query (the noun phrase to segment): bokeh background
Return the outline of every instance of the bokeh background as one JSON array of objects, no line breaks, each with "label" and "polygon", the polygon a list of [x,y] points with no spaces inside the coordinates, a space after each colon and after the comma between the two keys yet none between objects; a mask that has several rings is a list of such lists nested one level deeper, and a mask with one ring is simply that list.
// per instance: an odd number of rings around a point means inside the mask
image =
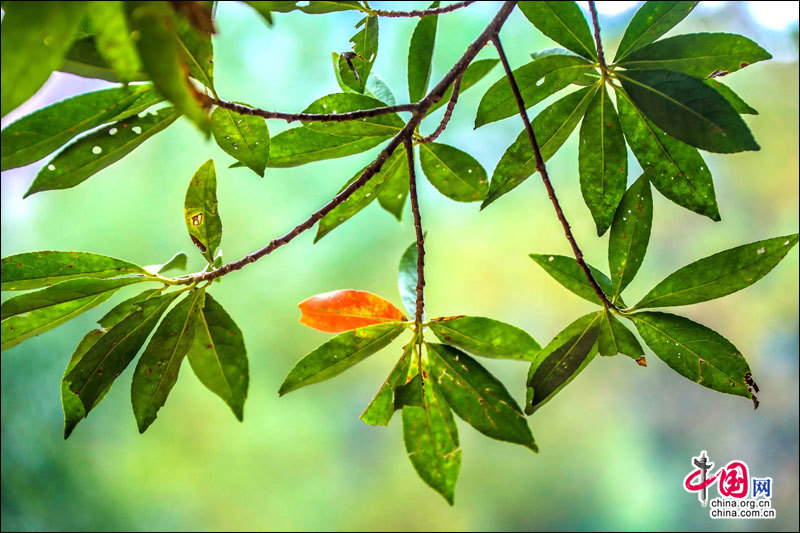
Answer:
[{"label": "bokeh background", "polygon": [[[459,420],[464,459],[453,508],[419,480],[404,452],[399,416],[387,428],[366,426],[358,418],[399,355],[400,341],[336,378],[278,399],[277,388],[297,359],[330,337],[299,325],[296,303],[313,294],[343,288],[370,290],[399,304],[395,266],[414,237],[408,207],[401,224],[374,204],[314,246],[312,230],[269,257],[227,277],[211,291],[238,322],[245,336],[250,362],[250,391],[243,424],[184,367],[168,402],[145,435],[138,434],[129,401],[130,370],[121,376],[104,402],[63,442],[59,382],[74,345],[113,302],[2,354],[2,530],[443,530],[614,530],[798,530],[798,254],[795,250],[759,284],[730,296],[677,311],[723,332],[747,357],[762,391],[757,412],[746,399],[718,394],[681,378],[649,351],[647,369],[625,357],[599,358],[575,381],[529,421],[542,453],[487,439]],[[262,180],[247,169],[226,169],[232,159],[183,119],[115,165],[73,189],[37,194],[23,201],[21,197],[43,162],[2,174],[2,255],[44,249],[87,250],[151,265],[182,249],[190,253],[190,269],[203,267],[185,232],[182,214],[183,195],[190,176],[209,157],[217,161],[225,259],[239,258],[293,226],[322,204],[378,151],[289,169],[270,169]],[[706,2],[669,34],[710,31],[739,32],[756,40],[776,56],[724,80],[762,114],[745,117],[763,150],[726,156],[704,154],[714,176],[723,221],[715,223],[676,206],[656,193],[654,230],[644,268],[626,292],[633,302],[668,273],[707,254],[747,242],[798,231],[798,2],[776,7],[760,3]],[[427,237],[428,316],[467,314],[493,317],[525,328],[543,345],[566,324],[593,307],[562,288],[526,257],[531,252],[570,254],[540,180],[534,177],[481,213],[476,204],[451,203],[422,179],[421,202]],[[222,97],[276,110],[298,111],[322,95],[338,91],[329,53],[346,50],[359,14],[277,14],[272,29],[242,3],[219,5],[215,56],[217,87]],[[776,521],[715,520],[681,487],[692,457],[704,449],[718,466],[736,458],[747,462],[753,475],[773,477]],[[498,66],[480,85],[463,94],[443,141],[471,152],[490,172],[522,128],[518,117],[472,130],[479,97],[502,74]],[[563,206],[589,261],[606,270],[607,237],[598,239],[578,188],[576,132],[548,165]],[[487,1],[440,18],[432,80],[439,80],[498,7]],[[415,19],[380,20],[380,51],[374,68],[401,101],[407,101],[406,54]],[[516,10],[501,33],[514,67],[529,61],[529,53],[552,45]],[[66,97],[108,84],[56,73],[43,89],[9,120]],[[598,2],[607,54],[612,54],[637,2]],[[513,361],[482,360],[522,402],[527,365]],[[391,4],[394,9],[426,8],[425,2]],[[431,132],[441,116],[441,110],[421,128]],[[288,127],[270,120],[272,135]],[[631,155],[631,182],[639,168]]]}]

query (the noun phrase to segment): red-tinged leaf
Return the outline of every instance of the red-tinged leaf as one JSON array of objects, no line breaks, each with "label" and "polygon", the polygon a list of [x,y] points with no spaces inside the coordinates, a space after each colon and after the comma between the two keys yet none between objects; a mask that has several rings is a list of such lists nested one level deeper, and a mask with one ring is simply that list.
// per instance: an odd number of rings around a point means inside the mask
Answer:
[{"label": "red-tinged leaf", "polygon": [[390,302],[369,292],[356,290],[339,290],[313,296],[298,304],[302,314],[300,319],[301,323],[312,328],[327,332],[336,333],[380,323],[407,320],[402,312]]}]

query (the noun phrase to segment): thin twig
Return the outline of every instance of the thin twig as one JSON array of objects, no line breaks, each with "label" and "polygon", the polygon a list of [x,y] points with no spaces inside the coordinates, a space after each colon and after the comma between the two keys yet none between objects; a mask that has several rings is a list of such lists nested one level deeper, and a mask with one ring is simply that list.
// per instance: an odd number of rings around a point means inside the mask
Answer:
[{"label": "thin twig", "polygon": [[559,220],[564,230],[566,237],[570,244],[577,262],[585,274],[594,291],[600,300],[608,308],[617,310],[616,306],[606,296],[593,276],[588,266],[584,260],[582,251],[578,246],[573,235],[569,224],[558,201],[548,175],[547,170],[526,111],[526,107],[501,43],[498,35],[494,35],[492,39],[502,63],[518,106],[519,113],[522,119],[535,157],[537,169],[546,188]]},{"label": "thin twig", "polygon": [[425,144],[433,142],[446,128],[452,115],[455,106],[457,102],[462,78],[460,74],[453,84],[453,90],[444,115],[440,123],[432,134],[422,139],[420,143]]},{"label": "thin twig", "polygon": [[595,2],[593,1],[588,1],[594,28],[594,35],[598,56],[598,61],[604,76],[607,69],[600,36],[600,30]]},{"label": "thin twig", "polygon": [[412,112],[416,111],[418,104],[404,104],[340,113],[321,114],[301,113],[288,113],[265,110],[222,100],[216,98],[212,103],[242,115],[249,115],[262,117],[266,119],[280,119],[288,122],[299,121],[338,122],[350,121],[398,112]]},{"label": "thin twig", "polygon": [[424,243],[424,235],[422,229],[422,225],[417,192],[413,149],[413,145],[410,139],[405,139],[404,144],[407,155],[409,175],[409,192],[416,236],[417,258],[417,274],[416,297],[415,322],[418,328],[422,323],[424,315],[424,288],[425,284],[424,273],[424,258],[425,254]]},{"label": "thin twig", "polygon": [[436,15],[451,12],[469,5],[475,2],[475,0],[467,1],[458,2],[441,7],[422,10],[405,11],[377,10],[373,10],[371,14],[384,17],[393,17],[397,18],[402,17],[423,17]]},{"label": "thin twig", "polygon": [[463,55],[433,89],[421,100],[417,104],[412,116],[401,131],[395,136],[364,171],[361,176],[338,194],[324,206],[284,235],[273,240],[264,247],[235,261],[230,262],[214,270],[188,278],[191,282],[209,281],[241,268],[254,262],[289,242],[302,233],[312,227],[319,220],[338,205],[344,202],[357,190],[364,185],[377,173],[388,158],[401,143],[411,140],[414,131],[432,105],[439,101],[450,86],[462,74],[485,45],[500,29],[516,5],[516,1],[506,1],[483,31],[467,48]]}]

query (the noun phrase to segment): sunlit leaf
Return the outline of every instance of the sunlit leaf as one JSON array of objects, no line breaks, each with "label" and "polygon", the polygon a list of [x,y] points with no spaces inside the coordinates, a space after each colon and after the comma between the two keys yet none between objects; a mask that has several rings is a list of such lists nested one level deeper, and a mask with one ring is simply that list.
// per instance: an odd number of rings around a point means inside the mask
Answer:
[{"label": "sunlit leaf", "polygon": [[155,274],[160,274],[172,270],[186,270],[187,255],[183,252],[176,252],[166,263],[155,265],[151,265],[144,267],[148,272]]},{"label": "sunlit leaf", "polygon": [[406,157],[406,162],[395,167],[393,173],[389,175],[378,193],[378,202],[384,209],[393,215],[399,221],[401,220],[407,197],[409,193],[409,170]]},{"label": "sunlit leaf", "polygon": [[758,111],[753,108],[748,104],[731,89],[714,79],[705,79],[704,83],[713,88],[723,96],[734,108],[739,114],[747,114],[758,115]]},{"label": "sunlit leaf", "polygon": [[667,135],[644,116],[642,112],[633,105],[623,91],[618,89],[616,94],[620,121],[628,143],[641,166],[647,173],[650,180],[659,192],[675,203],[690,210],[715,220],[720,220],[711,173],[697,149]]},{"label": "sunlit leaf", "polygon": [[104,1],[102,2],[92,2],[87,12],[96,45],[97,51],[114,71],[121,82],[126,83],[133,81],[141,70],[141,65],[135,45],[131,37],[131,33],[127,23],[123,1]]},{"label": "sunlit leaf", "polygon": [[[271,138],[268,168],[281,168],[292,167],[323,160],[344,157],[366,151],[385,141],[388,137],[350,137],[326,134],[306,127],[297,127],[282,132]],[[240,163],[233,166],[241,166]]]},{"label": "sunlit leaf", "polygon": [[0,34],[0,61],[2,65],[0,72],[0,114],[4,116],[31,97],[48,79],[53,70],[57,69],[74,38],[74,34],[86,10],[87,2],[80,1],[64,2],[50,1],[48,2],[13,2],[5,7]]},{"label": "sunlit leaf", "polygon": [[121,120],[76,140],[61,151],[41,169],[26,193],[25,197],[38,192],[74,187],[96,173],[118,161],[154,135],[173,123],[180,115],[175,109],[170,107],[142,116],[134,116]]},{"label": "sunlit leaf", "polygon": [[525,418],[514,399],[510,395],[502,383],[471,357],[457,349],[444,344],[426,343],[430,370],[430,380],[435,382],[440,388],[449,405],[457,415],[476,429],[489,437],[522,445],[536,452],[538,449]]},{"label": "sunlit leaf", "polygon": [[[438,21],[438,15],[421,17],[415,28],[410,41],[407,65],[409,96],[411,102],[417,102],[423,98],[427,91],[430,75]],[[439,6],[439,1],[434,1],[428,8],[435,8]]]},{"label": "sunlit leaf", "polygon": [[[573,293],[597,305],[603,305],[588,280],[585,273],[573,257],[569,257],[558,255],[536,254],[530,254],[531,258],[558,282]],[[612,284],[607,275],[589,265],[592,276],[607,296],[612,295]]]},{"label": "sunlit leaf", "polygon": [[[305,127],[324,133],[343,136],[394,136],[406,125],[396,112],[358,120],[341,122],[304,122]],[[354,93],[336,93],[319,98],[305,109],[303,113],[326,114],[338,114],[367,109],[385,107],[384,103],[368,96]]]},{"label": "sunlit leaf", "polygon": [[509,324],[485,317],[463,316],[435,318],[427,325],[442,342],[464,350],[475,355],[492,358],[512,359],[532,361],[541,349],[540,345],[525,331]]},{"label": "sunlit leaf", "polygon": [[444,195],[453,200],[463,202],[482,201],[486,195],[489,185],[485,169],[469,154],[451,146],[439,143],[420,144],[420,163],[423,171],[430,182]]},{"label": "sunlit leaf", "polygon": [[596,355],[595,343],[599,334],[603,311],[582,316],[559,333],[554,338],[537,356],[529,369],[527,383],[528,389],[525,413],[531,414],[547,402],[575,378]]},{"label": "sunlit leaf", "polygon": [[568,1],[538,1],[536,2],[519,2],[518,7],[531,23],[545,35],[566,48],[589,59],[593,59],[597,56],[592,35],[586,20],[576,2]]},{"label": "sunlit leaf", "polygon": [[655,312],[643,312],[630,315],[639,333],[653,352],[671,368],[686,378],[704,386],[720,392],[753,398],[748,382],[751,378],[749,365],[739,350],[721,335],[707,327],[680,316]]},{"label": "sunlit leaf", "polygon": [[220,244],[222,235],[222,225],[218,210],[218,205],[216,191],[217,182],[214,161],[210,159],[200,166],[191,179],[184,201],[184,216],[187,230],[193,242],[209,263],[213,263],[216,251]]},{"label": "sunlit leaf", "polygon": [[[547,107],[532,122],[532,127],[544,161],[552,157],[565,141],[583,116],[596,91],[596,87],[588,87],[568,95]],[[505,151],[494,171],[488,193],[481,206],[482,209],[526,180],[536,169],[536,162],[527,133],[524,129],[512,145]]]},{"label": "sunlit leaf", "polygon": [[269,159],[270,145],[270,139],[266,121],[261,117],[245,115],[240,115],[226,108],[217,107],[211,117],[211,130],[217,144],[227,153],[244,164],[262,177]]},{"label": "sunlit leaf", "polygon": [[387,346],[406,329],[405,323],[383,323],[364,327],[342,333],[334,337],[301,359],[289,373],[278,391],[281,396],[299,388],[329,379],[337,375]]},{"label": "sunlit leaf", "polygon": [[614,214],[625,191],[627,182],[627,152],[621,126],[613,105],[603,85],[591,102],[582,121],[580,132],[579,160],[580,185],[584,200],[590,211],[595,223],[598,236],[603,235],[613,221]]},{"label": "sunlit leaf", "polygon": [[[357,23],[356,28],[362,28],[349,40],[352,44],[352,51],[339,57],[338,69],[342,82],[358,93],[363,93],[369,75],[375,60],[378,49],[378,43],[379,25],[377,16],[367,16]],[[315,4],[310,2],[309,6]]]},{"label": "sunlit leaf", "polygon": [[[60,71],[88,78],[101,79],[112,82],[121,82],[119,75],[97,50],[97,44],[94,36],[77,37],[65,55],[63,61],[57,69]],[[140,69],[133,76],[131,81],[146,81],[150,79],[149,75]]]},{"label": "sunlit leaf", "polygon": [[394,322],[407,320],[401,311],[390,302],[378,296],[366,291],[352,290],[338,290],[313,296],[298,304],[302,314],[300,322],[309,327],[323,331],[336,333],[385,322]]},{"label": "sunlit leaf", "polygon": [[609,295],[612,301],[616,300],[634,277],[641,266],[649,243],[653,214],[652,194],[647,172],[645,173],[626,191],[615,213],[610,233],[608,251],[609,266],[612,282],[612,291]]},{"label": "sunlit leaf", "polygon": [[798,233],[759,241],[729,249],[696,261],[674,272],[654,287],[635,307],[640,308],[686,305],[710,300],[727,295],[752,285],[772,270],[798,242]]},{"label": "sunlit leaf", "polygon": [[398,268],[398,287],[402,302],[411,317],[415,316],[417,295],[416,290],[418,282],[418,250],[416,240],[406,249],[401,257]]},{"label": "sunlit leaf", "polygon": [[646,1],[634,15],[628,25],[618,47],[614,61],[619,61],[628,54],[656,40],[684,19],[696,6],[700,2],[680,1]]},{"label": "sunlit leaf", "polygon": [[[179,47],[183,55],[184,61],[188,68],[189,75],[213,91],[214,87],[213,76],[214,72],[213,47],[210,33],[196,29],[186,20],[182,18],[177,18],[175,28],[175,33]],[[186,2],[178,2],[178,4],[191,4]]]},{"label": "sunlit leaf", "polygon": [[712,152],[728,153],[760,149],[747,126],[731,104],[718,92],[698,79],[682,73],[663,70],[637,70],[625,72],[620,78],[624,88],[633,103],[654,123],[668,134],[695,147]]},{"label": "sunlit leaf", "polygon": [[139,431],[142,434],[155,420],[158,412],[165,402],[177,379],[181,364],[192,344],[204,294],[204,290],[194,290],[169,311],[158,327],[139,360],[133,375],[131,391],[131,400]]}]

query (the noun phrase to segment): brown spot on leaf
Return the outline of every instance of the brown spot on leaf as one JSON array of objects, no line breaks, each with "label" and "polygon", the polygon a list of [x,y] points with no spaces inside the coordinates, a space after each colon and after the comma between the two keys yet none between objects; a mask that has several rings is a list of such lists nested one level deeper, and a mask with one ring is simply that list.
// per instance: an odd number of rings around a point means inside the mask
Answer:
[{"label": "brown spot on leaf", "polygon": [[457,319],[465,316],[467,315],[453,315],[455,316],[441,317],[433,318],[432,321],[436,322],[440,322]]},{"label": "brown spot on leaf", "polygon": [[636,358],[636,362],[639,366],[646,367],[647,365],[646,358],[643,356],[642,356],[637,359]]},{"label": "brown spot on leaf", "polygon": [[201,252],[205,253],[207,251],[207,247],[202,243],[194,236],[190,235],[192,242],[199,248]]}]

